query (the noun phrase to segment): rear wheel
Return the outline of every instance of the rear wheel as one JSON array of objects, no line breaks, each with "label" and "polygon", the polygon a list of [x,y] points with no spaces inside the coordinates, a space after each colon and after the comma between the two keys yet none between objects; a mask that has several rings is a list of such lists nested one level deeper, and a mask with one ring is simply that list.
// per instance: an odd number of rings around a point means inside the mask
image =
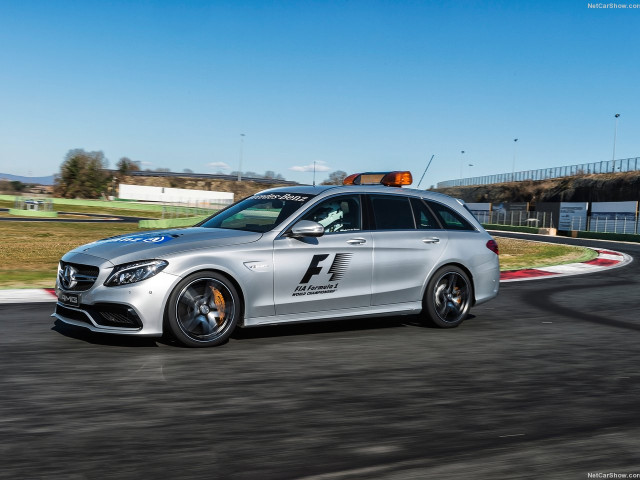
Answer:
[{"label": "rear wheel", "polygon": [[436,271],[429,282],[423,300],[423,318],[426,322],[441,328],[453,328],[461,324],[467,316],[473,297],[473,288],[468,276],[463,270],[455,266],[445,266]]},{"label": "rear wheel", "polygon": [[237,291],[231,282],[223,276],[215,272],[206,271],[196,273],[187,277],[179,283],[169,297],[167,313],[168,324],[172,334],[178,341],[187,346],[194,347],[205,347],[219,345],[227,341],[236,326],[241,313],[241,304]]}]

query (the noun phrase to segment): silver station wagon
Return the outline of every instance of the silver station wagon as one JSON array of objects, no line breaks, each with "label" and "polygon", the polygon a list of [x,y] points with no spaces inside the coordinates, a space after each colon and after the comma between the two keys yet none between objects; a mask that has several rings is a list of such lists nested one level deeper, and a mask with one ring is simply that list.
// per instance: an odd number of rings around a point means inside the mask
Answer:
[{"label": "silver station wagon", "polygon": [[78,247],[64,255],[59,264],[56,291],[58,300],[53,316],[63,322],[105,333],[156,336],[170,334],[184,345],[198,347],[218,345],[225,342],[237,326],[243,327],[385,315],[414,315],[438,327],[456,327],[465,319],[471,307],[496,297],[499,285],[498,245],[460,201],[444,195],[405,188],[412,181],[410,172],[353,174],[340,186],[302,186],[270,189],[243,199],[192,227],[139,233],[109,238]]}]

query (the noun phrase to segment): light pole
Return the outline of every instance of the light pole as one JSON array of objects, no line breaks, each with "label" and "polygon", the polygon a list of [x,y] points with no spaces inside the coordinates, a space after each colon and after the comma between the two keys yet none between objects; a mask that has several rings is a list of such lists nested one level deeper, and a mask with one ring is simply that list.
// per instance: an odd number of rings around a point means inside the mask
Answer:
[{"label": "light pole", "polygon": [[464,150],[462,151],[461,152],[460,169],[460,178],[462,181],[463,175],[463,156],[465,152]]},{"label": "light pole", "polygon": [[516,149],[518,138],[515,138],[514,141],[514,149],[512,167],[512,181],[515,181],[515,171],[516,153]]},{"label": "light pole", "polygon": [[237,181],[241,181],[242,177],[242,170],[243,150],[243,146],[245,134],[241,133],[243,134],[240,134],[241,138],[240,151],[239,160],[239,164]]},{"label": "light pole", "polygon": [[612,172],[615,172],[615,153],[616,147],[617,129],[618,119],[621,115],[617,113],[615,116],[614,138],[613,146],[612,165]]},{"label": "light pole", "polygon": [[[475,165],[470,163],[469,162],[468,167],[472,167]],[[470,178],[473,178],[471,177],[472,173],[469,171],[468,175],[470,175],[469,179]],[[473,184],[471,180],[470,179],[469,185],[472,185]]]},{"label": "light pole", "polygon": [[317,185],[316,184],[315,178],[316,172],[316,162],[314,159],[313,166],[313,186]]}]

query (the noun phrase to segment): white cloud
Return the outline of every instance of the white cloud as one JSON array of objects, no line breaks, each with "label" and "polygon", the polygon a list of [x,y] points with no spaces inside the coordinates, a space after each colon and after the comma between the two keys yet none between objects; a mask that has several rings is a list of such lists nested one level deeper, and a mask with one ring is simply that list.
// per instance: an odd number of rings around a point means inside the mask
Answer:
[{"label": "white cloud", "polygon": [[223,162],[214,162],[206,164],[210,167],[217,169],[226,170],[231,169],[231,168],[227,163]]},{"label": "white cloud", "polygon": [[143,166],[149,166],[153,165],[153,162],[143,161],[139,163]]},{"label": "white cloud", "polygon": [[[290,170],[300,172],[314,172],[314,165],[312,162],[311,164],[302,166],[293,166],[288,169]],[[326,164],[326,162],[322,161],[315,161],[315,172],[323,172],[330,171],[330,168]]]}]

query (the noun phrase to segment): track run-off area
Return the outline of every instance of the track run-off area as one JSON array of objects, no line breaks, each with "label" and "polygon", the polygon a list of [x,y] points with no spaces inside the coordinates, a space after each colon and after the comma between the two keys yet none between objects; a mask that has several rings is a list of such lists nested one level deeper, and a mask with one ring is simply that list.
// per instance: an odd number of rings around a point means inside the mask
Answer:
[{"label": "track run-off area", "polygon": [[410,316],[237,330],[227,345],[208,349],[185,349],[163,341],[95,334],[53,322],[53,302],[0,304],[0,360],[2,365],[0,415],[0,478],[379,479],[467,478],[588,479],[590,473],[640,474],[640,267],[640,245],[495,232],[496,235],[571,244],[621,252],[636,259],[622,266],[587,274],[502,283],[498,299],[472,309],[472,316],[457,329],[444,330],[422,327]]}]

